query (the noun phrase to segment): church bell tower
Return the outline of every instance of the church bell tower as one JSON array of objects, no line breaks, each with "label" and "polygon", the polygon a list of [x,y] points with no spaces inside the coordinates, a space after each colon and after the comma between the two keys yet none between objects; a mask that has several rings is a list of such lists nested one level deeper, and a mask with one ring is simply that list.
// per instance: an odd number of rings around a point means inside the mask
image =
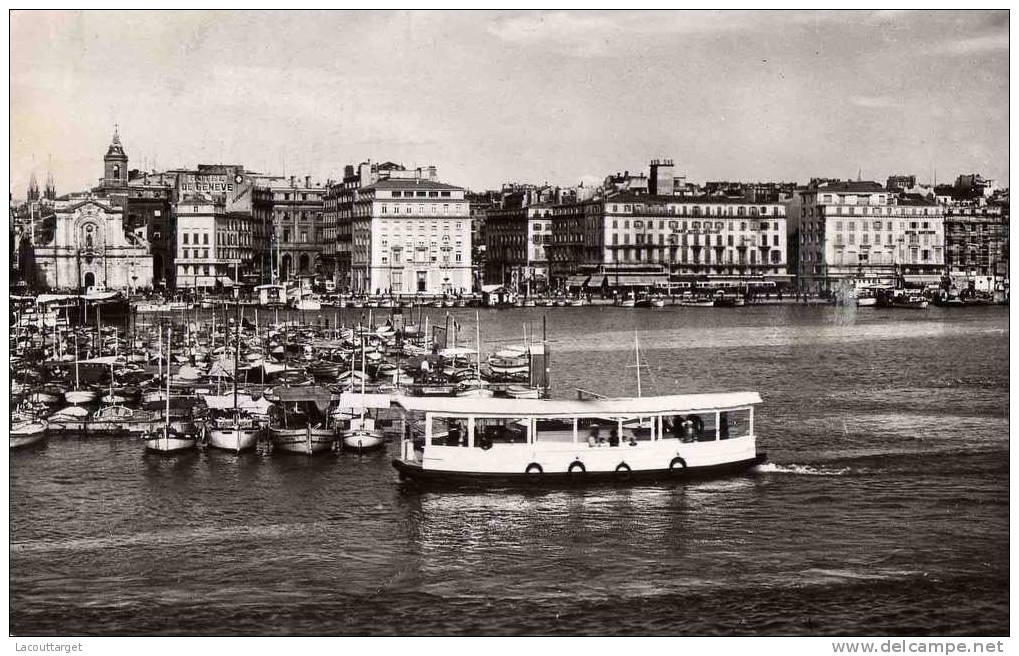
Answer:
[{"label": "church bell tower", "polygon": [[104,159],[104,176],[102,186],[103,190],[121,189],[127,187],[128,179],[128,158],[120,142],[118,129],[116,125],[112,140]]}]

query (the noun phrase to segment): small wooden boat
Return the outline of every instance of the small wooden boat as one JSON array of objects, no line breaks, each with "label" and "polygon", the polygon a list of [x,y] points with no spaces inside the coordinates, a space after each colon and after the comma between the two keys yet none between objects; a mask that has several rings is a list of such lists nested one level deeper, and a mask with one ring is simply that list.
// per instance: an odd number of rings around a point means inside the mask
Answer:
[{"label": "small wooden boat", "polygon": [[10,429],[10,449],[21,448],[37,444],[41,442],[45,439],[48,427],[48,422],[40,419],[25,419],[12,422]]},{"label": "small wooden boat", "polygon": [[232,417],[225,417],[213,421],[208,434],[210,447],[237,452],[253,449],[256,445],[260,433],[260,429],[251,418],[238,412]]},{"label": "small wooden boat", "polygon": [[66,402],[77,405],[85,404],[93,402],[97,399],[98,394],[95,390],[87,389],[77,389],[64,392],[64,398]]},{"label": "small wooden boat", "polygon": [[538,399],[540,396],[540,390],[539,388],[520,385],[509,385],[505,391],[508,396],[512,398],[523,399]]},{"label": "small wooden boat", "polygon": [[384,438],[383,431],[375,425],[375,418],[363,415],[351,418],[349,427],[341,432],[342,445],[344,449],[360,452],[375,450],[384,446]]},{"label": "small wooden boat", "polygon": [[269,428],[269,436],[275,447],[281,451],[311,455],[332,451],[336,438],[335,429],[330,425],[329,408],[331,401],[331,393],[327,390],[313,386],[279,387],[273,389],[274,405]]},{"label": "small wooden boat", "polygon": [[184,432],[168,424],[164,425],[146,434],[143,438],[146,450],[164,453],[176,452],[196,448],[198,441],[198,435],[194,432]]}]

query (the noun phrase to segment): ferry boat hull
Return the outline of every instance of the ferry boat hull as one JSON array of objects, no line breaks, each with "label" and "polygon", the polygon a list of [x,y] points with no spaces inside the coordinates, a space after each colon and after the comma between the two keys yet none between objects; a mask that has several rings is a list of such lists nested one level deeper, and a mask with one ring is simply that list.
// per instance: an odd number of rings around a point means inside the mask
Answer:
[{"label": "ferry boat hull", "polygon": [[481,472],[450,471],[426,468],[398,459],[393,459],[392,464],[401,479],[435,486],[512,485],[539,486],[555,485],[602,484],[644,482],[663,482],[720,477],[743,473],[767,461],[767,453],[758,453],[754,457],[737,461],[695,466],[641,470],[573,471],[531,473]]}]

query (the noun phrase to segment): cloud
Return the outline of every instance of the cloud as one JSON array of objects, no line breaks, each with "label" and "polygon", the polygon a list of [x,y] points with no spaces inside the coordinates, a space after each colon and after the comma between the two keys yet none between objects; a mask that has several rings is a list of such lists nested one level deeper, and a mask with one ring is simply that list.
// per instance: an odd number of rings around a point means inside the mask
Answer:
[{"label": "cloud", "polygon": [[901,101],[897,99],[886,96],[868,96],[859,95],[849,97],[849,103],[857,107],[869,109],[877,109],[892,108],[901,106]]},{"label": "cloud", "polygon": [[647,43],[639,39],[658,36],[708,34],[746,29],[760,22],[761,16],[750,12],[686,11],[596,13],[575,11],[556,11],[514,16],[493,20],[486,30],[504,42],[521,46],[547,45],[577,56],[594,56],[619,53],[623,49]]},{"label": "cloud", "polygon": [[990,34],[948,41],[941,45],[936,51],[946,54],[957,55],[964,55],[998,51],[1008,52],[1009,46],[1009,36],[1007,32]]}]

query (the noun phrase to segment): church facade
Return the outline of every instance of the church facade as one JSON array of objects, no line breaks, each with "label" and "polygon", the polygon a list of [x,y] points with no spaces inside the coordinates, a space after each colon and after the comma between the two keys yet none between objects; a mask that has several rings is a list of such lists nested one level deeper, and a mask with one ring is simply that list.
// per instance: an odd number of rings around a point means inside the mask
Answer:
[{"label": "church facade", "polygon": [[48,288],[56,290],[87,290],[91,287],[104,287],[108,290],[131,291],[152,286],[153,270],[149,244],[140,235],[124,232],[122,209],[106,199],[90,194],[57,202],[54,240],[35,249],[38,272]]},{"label": "church facade", "polygon": [[104,159],[105,175],[100,188],[83,194],[77,194],[57,199],[55,203],[55,224],[52,238],[48,243],[35,245],[35,260],[38,279],[50,289],[59,290],[86,291],[92,287],[128,291],[153,287],[153,263],[150,245],[143,236],[144,228],[137,234],[125,228],[123,208],[125,204],[127,188],[127,158],[116,130],[112,142]]}]

